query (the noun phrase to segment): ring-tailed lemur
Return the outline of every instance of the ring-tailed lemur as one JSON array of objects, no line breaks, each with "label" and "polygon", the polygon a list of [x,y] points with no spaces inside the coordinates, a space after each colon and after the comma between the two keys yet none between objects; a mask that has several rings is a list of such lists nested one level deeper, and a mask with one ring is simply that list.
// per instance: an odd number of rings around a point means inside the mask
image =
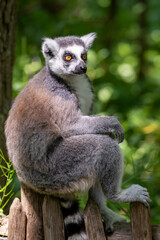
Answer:
[{"label": "ring-tailed lemur", "polygon": [[[60,37],[53,39],[45,38],[42,47],[42,51],[47,65],[28,82],[27,86],[22,90],[16,99],[10,111],[5,130],[6,135],[8,152],[20,181],[36,191],[46,194],[50,194],[62,198],[61,202],[64,214],[66,229],[66,234],[69,240],[81,240],[87,239],[84,229],[83,221],[81,215],[77,212],[78,208],[77,204],[72,198],[75,193],[89,190],[90,195],[97,203],[108,228],[112,229],[115,221],[122,221],[120,217],[106,207],[106,198],[118,202],[126,202],[139,201],[148,206],[150,201],[148,193],[146,189],[138,185],[133,185],[129,188],[125,190],[121,191],[121,181],[123,169],[123,162],[120,149],[118,143],[122,142],[124,137],[124,130],[116,118],[105,116],[89,116],[92,110],[94,96],[91,83],[86,74],[87,51],[91,46],[96,36],[95,32],[80,37],[74,36]],[[79,229],[75,226],[79,224]]]}]

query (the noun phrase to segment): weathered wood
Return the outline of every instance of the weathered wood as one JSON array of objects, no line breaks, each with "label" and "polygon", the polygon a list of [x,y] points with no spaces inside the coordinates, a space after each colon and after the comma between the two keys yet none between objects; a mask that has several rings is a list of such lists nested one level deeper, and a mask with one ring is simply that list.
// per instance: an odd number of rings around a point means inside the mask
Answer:
[{"label": "weathered wood", "polygon": [[43,199],[43,195],[39,194],[28,188],[24,185],[22,185],[21,188],[21,199],[23,210],[25,211],[27,218],[26,238],[26,240],[44,240],[43,223],[42,207]]},{"label": "weathered wood", "polygon": [[108,240],[132,240],[131,231],[131,224],[129,223],[118,223],[114,224],[114,233],[110,236],[108,236]]},{"label": "weathered wood", "polygon": [[[112,236],[108,236],[108,240],[132,240],[131,231],[131,224],[129,223],[118,223],[114,225],[114,230],[115,228],[114,234],[113,232]],[[8,236],[8,217],[4,216],[2,217],[1,215],[0,220],[0,236]],[[152,225],[152,240],[160,240],[160,226],[159,224],[156,224]],[[49,210],[51,208],[48,208],[48,212]],[[52,215],[52,212],[49,213]],[[15,215],[14,222],[16,217]],[[47,206],[47,201],[46,204]],[[19,240],[19,238],[17,239]]]},{"label": "weathered wood", "polygon": [[44,232],[45,240],[63,240],[65,239],[64,232],[64,223],[60,205],[58,200],[52,197],[47,196],[44,198],[43,207],[43,220]]},{"label": "weathered wood", "polygon": [[152,226],[152,240],[160,240],[160,224],[155,224],[153,225]]},{"label": "weathered wood", "polygon": [[0,215],[0,236],[8,236],[8,218],[10,217],[6,216]]},{"label": "weathered wood", "polygon": [[8,227],[8,240],[25,240],[26,226],[26,217],[25,213],[22,209],[22,206],[19,199],[17,198],[15,198],[10,208],[9,218]]},{"label": "weathered wood", "polygon": [[[129,223],[118,223],[114,225],[115,230],[113,234],[111,235],[113,236],[108,236],[108,240],[130,240],[132,239],[131,232],[131,224]],[[9,218],[5,217],[4,218],[0,220],[0,236],[8,236],[8,223],[5,221],[8,221],[8,219]],[[152,240],[160,240],[160,225],[158,224],[153,224],[152,227]],[[4,227],[3,222],[5,222],[5,226]]]},{"label": "weathered wood", "polygon": [[[130,223],[116,223],[114,226],[115,231],[114,232],[112,235],[113,236],[108,236],[108,240],[132,240],[131,225]],[[153,224],[152,227],[152,240],[160,240],[160,224]]]},{"label": "weathered wood", "polygon": [[101,217],[97,204],[91,199],[89,199],[87,203],[87,205],[84,212],[84,218],[86,230],[87,235],[89,240],[106,240],[107,238],[105,236],[104,230]]},{"label": "weathered wood", "polygon": [[152,238],[151,222],[150,215],[150,208],[145,207],[145,205],[139,202],[134,202],[133,204],[132,202],[130,206],[131,210],[131,217],[132,235],[132,240],[151,240]]}]

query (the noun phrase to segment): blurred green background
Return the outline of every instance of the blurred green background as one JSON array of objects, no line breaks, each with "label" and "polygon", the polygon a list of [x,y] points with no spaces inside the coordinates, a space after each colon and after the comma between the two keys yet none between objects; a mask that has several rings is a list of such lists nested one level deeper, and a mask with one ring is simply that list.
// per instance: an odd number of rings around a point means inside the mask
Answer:
[{"label": "blurred green background", "polygon": [[[88,63],[88,74],[93,83],[96,95],[95,104],[95,114],[111,115],[117,116],[125,129],[125,139],[121,146],[125,160],[125,164],[123,184],[123,188],[129,187],[132,183],[139,184],[148,188],[152,200],[151,207],[152,223],[160,223],[160,166],[159,162],[160,156],[160,50],[160,0],[142,0],[138,1],[134,0],[112,0],[71,0],[67,1],[63,0],[29,0],[27,1],[19,0],[16,34],[15,63],[13,77],[13,96],[15,97],[26,84],[29,78],[44,66],[44,61],[41,52],[41,45],[43,37],[54,37],[68,35],[82,35],[92,32],[96,32],[98,36],[91,50],[89,50]],[[120,209],[121,214],[129,216],[129,204],[117,204],[109,202],[110,207],[118,212]],[[81,199],[81,205],[84,206],[85,199]]]}]

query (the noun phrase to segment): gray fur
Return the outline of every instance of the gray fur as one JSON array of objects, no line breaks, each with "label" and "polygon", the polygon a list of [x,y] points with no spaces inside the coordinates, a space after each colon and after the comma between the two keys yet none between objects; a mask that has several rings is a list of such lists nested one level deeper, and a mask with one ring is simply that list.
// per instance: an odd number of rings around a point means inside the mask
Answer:
[{"label": "gray fur", "polygon": [[[105,207],[105,202],[106,198],[120,202],[126,202],[139,201],[148,206],[150,201],[147,190],[137,185],[133,185],[128,189],[121,191],[121,182],[123,170],[123,158],[118,143],[122,142],[124,138],[124,130],[116,118],[105,116],[89,116],[93,103],[94,96],[90,82],[86,74],[82,72],[78,74],[72,73],[69,74],[66,69],[60,69],[63,65],[63,61],[61,57],[66,47],[72,47],[72,52],[77,46],[78,50],[74,52],[78,60],[71,62],[69,67],[76,67],[82,60],[80,57],[82,52],[92,45],[95,38],[95,34],[89,34],[82,37],[69,37],[44,40],[42,48],[43,53],[46,60],[46,66],[28,82],[27,86],[23,89],[16,99],[10,111],[5,130],[6,135],[8,152],[20,181],[40,193],[51,194],[62,197],[68,197],[77,192],[82,192],[91,189],[90,194],[97,202],[108,227],[113,227],[113,223],[122,220],[114,213]],[[53,54],[47,55],[47,47]],[[84,96],[83,91],[86,91]]]},{"label": "gray fur", "polygon": [[65,37],[61,37],[55,38],[56,43],[57,42],[59,46],[65,48],[69,45],[75,45],[73,44],[77,45],[80,45],[84,47],[85,47],[85,44],[84,43],[79,37],[75,36],[69,36]]}]

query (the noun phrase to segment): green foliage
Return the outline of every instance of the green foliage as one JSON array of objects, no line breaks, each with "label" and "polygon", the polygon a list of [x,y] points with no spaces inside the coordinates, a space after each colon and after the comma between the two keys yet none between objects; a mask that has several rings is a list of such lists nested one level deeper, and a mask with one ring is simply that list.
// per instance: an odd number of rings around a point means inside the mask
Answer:
[{"label": "green foliage", "polygon": [[[13,177],[15,172],[11,163],[9,160],[6,160],[0,148],[0,169],[2,173],[0,176],[1,177],[5,178],[6,183],[4,187],[0,186],[0,195],[1,193],[0,202],[0,215],[4,214],[3,213],[3,210],[6,205],[9,201],[13,195],[14,194],[13,189],[12,180],[13,182]],[[9,192],[8,190],[7,192],[9,186],[10,188]]]},{"label": "green foliage", "polygon": [[[16,32],[16,43],[15,62],[13,80],[13,96],[15,97],[18,93],[26,84],[29,78],[35,73],[41,69],[44,64],[40,49],[42,38],[46,36],[51,37],[66,35],[81,35],[90,32],[97,32],[98,36],[93,47],[89,52],[88,61],[88,74],[92,81],[94,86],[96,95],[95,104],[95,114],[113,115],[117,116],[125,129],[125,140],[121,145],[126,164],[123,185],[124,189],[133,183],[137,183],[148,188],[152,200],[151,207],[152,220],[154,224],[160,222],[160,217],[157,213],[160,206],[160,190],[159,186],[160,176],[160,166],[159,162],[160,152],[160,110],[159,106],[160,100],[160,58],[159,54],[160,46],[160,32],[159,28],[160,20],[159,16],[160,0],[137,1],[133,0],[129,1],[125,0],[120,1],[116,0],[97,0],[93,1],[89,0],[84,1],[76,0],[67,1],[63,0],[32,0],[26,1],[19,0],[18,18]],[[130,205],[122,204],[115,204],[108,202],[111,207],[118,210],[121,208],[121,213],[125,215],[129,215],[128,209]],[[81,201],[82,207],[85,201]]]}]

